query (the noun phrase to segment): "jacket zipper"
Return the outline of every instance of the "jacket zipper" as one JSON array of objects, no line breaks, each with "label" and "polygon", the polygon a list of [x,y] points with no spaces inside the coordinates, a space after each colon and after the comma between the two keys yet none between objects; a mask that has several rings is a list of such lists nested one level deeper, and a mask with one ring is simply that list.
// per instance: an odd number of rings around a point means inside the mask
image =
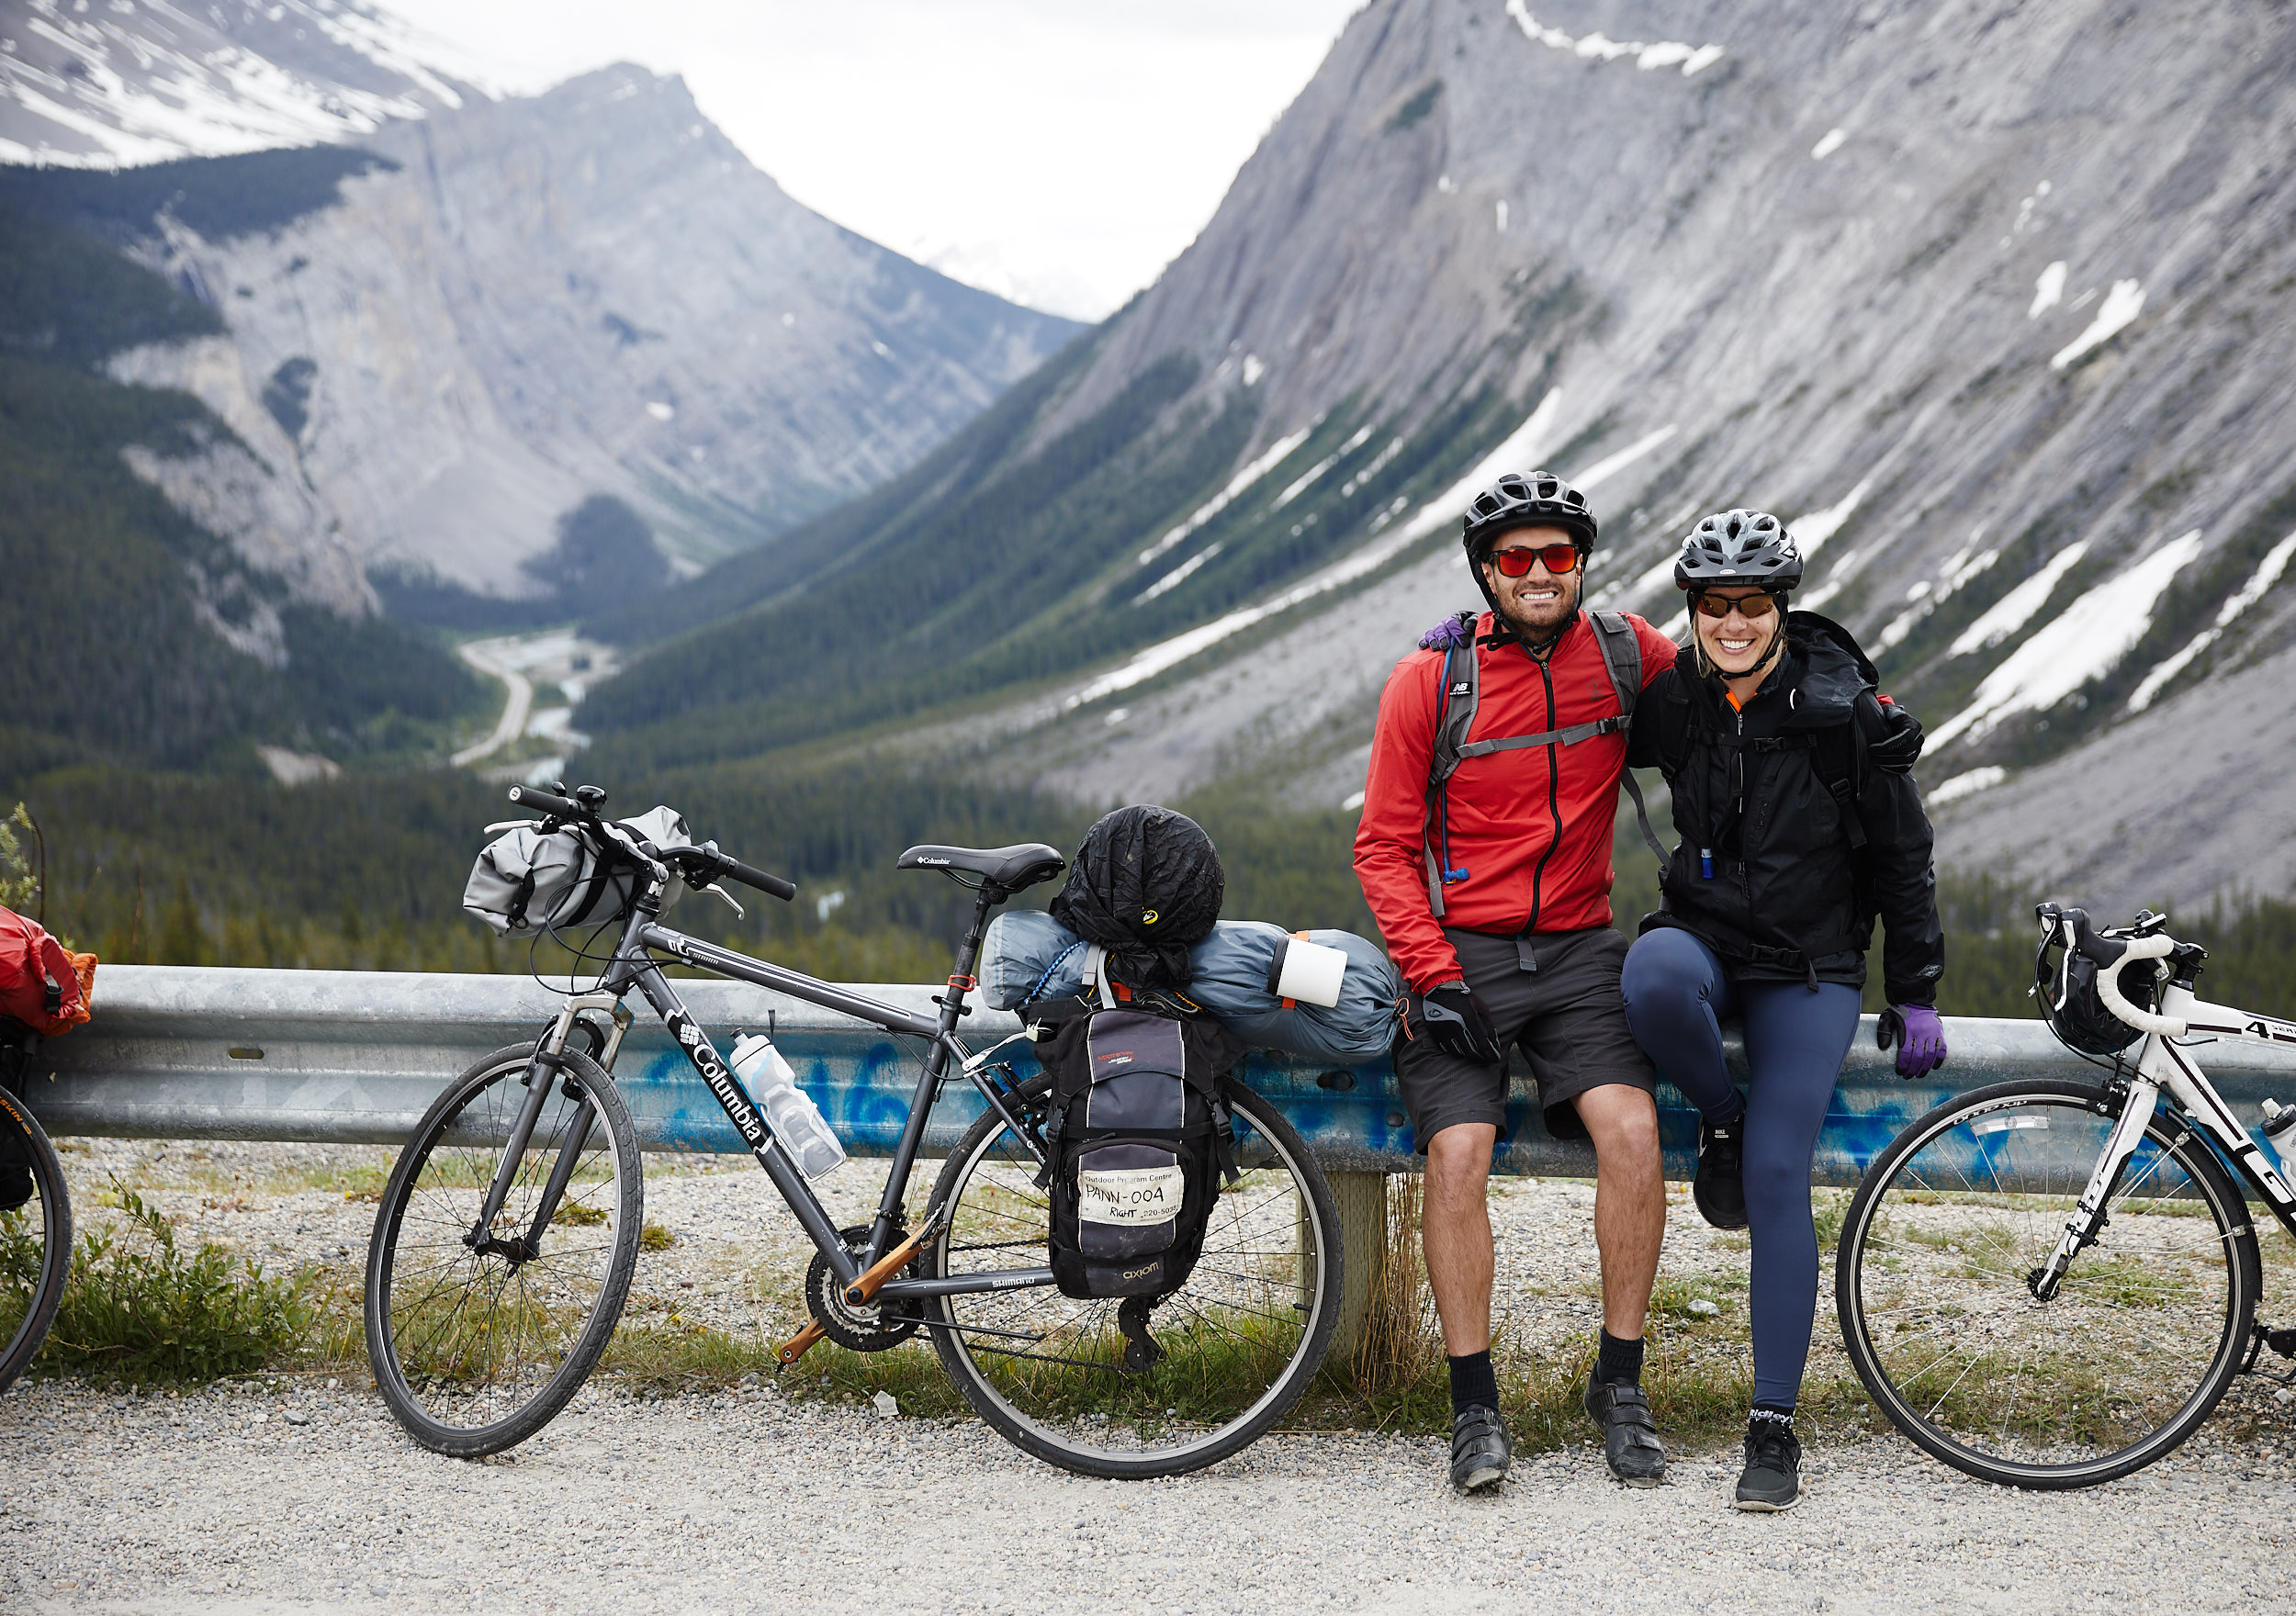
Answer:
[{"label": "jacket zipper", "polygon": [[[1736,778],[1731,782],[1733,790],[1731,811],[1742,828],[1745,813],[1745,770],[1743,740],[1744,711],[1733,701],[1734,722],[1734,737],[1738,743],[1731,754],[1731,767]],[[1702,847],[1700,851],[1702,879],[1712,880],[1716,874],[1712,847]]]},{"label": "jacket zipper", "polygon": [[[1543,871],[1559,841],[1561,829],[1559,801],[1559,746],[1551,742],[1544,747],[1549,769],[1549,806],[1552,829],[1548,847],[1542,854],[1534,870],[1533,899],[1529,916],[1524,928],[1525,934],[1535,931],[1543,903],[1542,893]],[[1547,704],[1546,727],[1549,730],[1556,728],[1555,707],[1550,668],[1548,660],[1533,657],[1541,673]]]}]

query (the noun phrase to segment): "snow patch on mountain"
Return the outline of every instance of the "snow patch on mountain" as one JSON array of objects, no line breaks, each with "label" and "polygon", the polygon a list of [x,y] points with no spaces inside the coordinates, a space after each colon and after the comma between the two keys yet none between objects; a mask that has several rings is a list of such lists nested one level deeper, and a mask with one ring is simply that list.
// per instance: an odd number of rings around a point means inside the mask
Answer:
[{"label": "snow patch on mountain", "polygon": [[1299,448],[1312,432],[1312,425],[1280,438],[1258,457],[1238,471],[1223,488],[1140,554],[1136,564],[1140,566],[1149,565],[1182,543],[1227,509],[1229,505]]},{"label": "snow patch on mountain", "polygon": [[2134,690],[2126,706],[2133,714],[2150,705],[2155,697],[2199,656],[2220,638],[2232,623],[2272,589],[2284,572],[2292,555],[2296,555],[2296,533],[2280,540],[2267,555],[2243,589],[2224,601],[2212,623],[2176,653],[2156,666]]},{"label": "snow patch on mountain", "polygon": [[2087,556],[2088,541],[2078,541],[2057,554],[2039,571],[2018,585],[1965,629],[1949,646],[1949,656],[1962,656],[1995,645],[2019,631],[2041,610],[2063,576]]},{"label": "snow patch on mountain", "polygon": [[1142,650],[1122,665],[1089,681],[1063,700],[1063,710],[1070,710],[1146,681],[1261,622],[1370,574],[1446,523],[1458,519],[1467,500],[1503,472],[1534,463],[1548,444],[1560,404],[1559,390],[1550,388],[1528,418],[1463,477],[1401,526],[1322,571],[1255,606],[1240,609],[1201,626]]},{"label": "snow patch on mountain", "polygon": [[162,4],[76,6],[59,0],[19,0],[0,8],[0,161],[43,165],[111,167],[359,138],[375,132],[385,121],[461,108],[471,95],[489,95],[483,73],[451,46],[356,0],[276,0],[264,7],[181,9]]},{"label": "snow patch on mountain", "polygon": [[2050,359],[2051,369],[2061,370],[2119,332],[2137,318],[2144,306],[2145,295],[2138,280],[2114,281],[2088,327]]},{"label": "snow patch on mountain", "polygon": [[1696,47],[1675,41],[1613,41],[1598,30],[1577,38],[1561,29],[1541,25],[1528,11],[1524,0],[1507,0],[1505,15],[1515,21],[1526,38],[1536,43],[1588,60],[1612,61],[1631,56],[1640,71],[1677,66],[1684,78],[1694,75],[1725,55],[1724,48],[1714,43]]},{"label": "snow patch on mountain", "polygon": [[1968,706],[1934,735],[1930,746],[1941,748],[1965,734],[1977,740],[2016,713],[2046,710],[2110,668],[2143,638],[2159,599],[2176,575],[2201,548],[2202,533],[2195,528],[2166,544],[2126,571],[2083,594],[2065,613],[2032,636],[1981,681]]}]

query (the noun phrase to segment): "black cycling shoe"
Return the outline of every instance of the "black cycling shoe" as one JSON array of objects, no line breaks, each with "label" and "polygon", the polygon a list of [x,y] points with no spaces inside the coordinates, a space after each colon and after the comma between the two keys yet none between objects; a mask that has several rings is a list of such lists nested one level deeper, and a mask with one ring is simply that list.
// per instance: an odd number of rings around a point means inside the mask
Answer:
[{"label": "black cycling shoe", "polygon": [[1798,1468],[1802,1448],[1789,1422],[1765,1420],[1753,1422],[1744,1442],[1745,1466],[1736,1488],[1735,1508],[1746,1511],[1781,1511],[1794,1508],[1803,1498]]},{"label": "black cycling shoe", "polygon": [[1591,1381],[1584,1401],[1585,1411],[1603,1431],[1606,1463],[1615,1477],[1629,1487],[1649,1487],[1662,1485],[1665,1475],[1666,1455],[1652,1418],[1647,1396],[1638,1385]]},{"label": "black cycling shoe", "polygon": [[1743,1186],[1741,1117],[1727,1126],[1700,1120],[1698,1162],[1693,1187],[1694,1200],[1703,1218],[1712,1227],[1726,1229],[1744,1229],[1749,1224]]},{"label": "black cycling shoe", "polygon": [[1502,1417],[1495,1408],[1475,1403],[1454,1417],[1450,1480],[1462,1494],[1491,1487],[1505,1479],[1511,1462],[1511,1438]]}]

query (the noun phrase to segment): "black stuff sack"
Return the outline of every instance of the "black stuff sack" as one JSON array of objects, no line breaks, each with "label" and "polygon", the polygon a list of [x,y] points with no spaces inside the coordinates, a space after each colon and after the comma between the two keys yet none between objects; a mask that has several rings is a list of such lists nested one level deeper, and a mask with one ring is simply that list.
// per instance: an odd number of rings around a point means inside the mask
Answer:
[{"label": "black stuff sack", "polygon": [[1134,989],[1174,990],[1186,988],[1190,978],[1189,949],[1211,932],[1224,899],[1224,870],[1211,839],[1191,818],[1165,808],[1136,804],[1113,811],[1092,825],[1080,844],[1064,884],[1048,906],[1052,917],[1086,941],[1107,949],[1112,977]]},{"label": "black stuff sack", "polygon": [[1223,1177],[1234,1178],[1232,1122],[1217,1084],[1244,1049],[1220,1025],[1121,1008],[1098,1010],[1068,1019],[1039,1052],[1054,1085],[1046,1134],[1048,1159],[1041,1183],[1051,1193],[1050,1262],[1058,1289],[1072,1297],[1162,1297],[1180,1289],[1198,1260]]}]

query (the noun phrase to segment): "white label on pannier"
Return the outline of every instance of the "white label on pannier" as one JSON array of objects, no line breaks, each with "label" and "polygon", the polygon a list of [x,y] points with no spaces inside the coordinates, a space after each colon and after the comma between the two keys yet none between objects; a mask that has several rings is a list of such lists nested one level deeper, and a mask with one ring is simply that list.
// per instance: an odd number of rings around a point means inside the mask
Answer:
[{"label": "white label on pannier", "polygon": [[1077,1176],[1081,1221],[1136,1228],[1171,1221],[1179,1216],[1185,1195],[1186,1177],[1184,1169],[1176,1163],[1167,1167],[1103,1171],[1079,1170]]}]

